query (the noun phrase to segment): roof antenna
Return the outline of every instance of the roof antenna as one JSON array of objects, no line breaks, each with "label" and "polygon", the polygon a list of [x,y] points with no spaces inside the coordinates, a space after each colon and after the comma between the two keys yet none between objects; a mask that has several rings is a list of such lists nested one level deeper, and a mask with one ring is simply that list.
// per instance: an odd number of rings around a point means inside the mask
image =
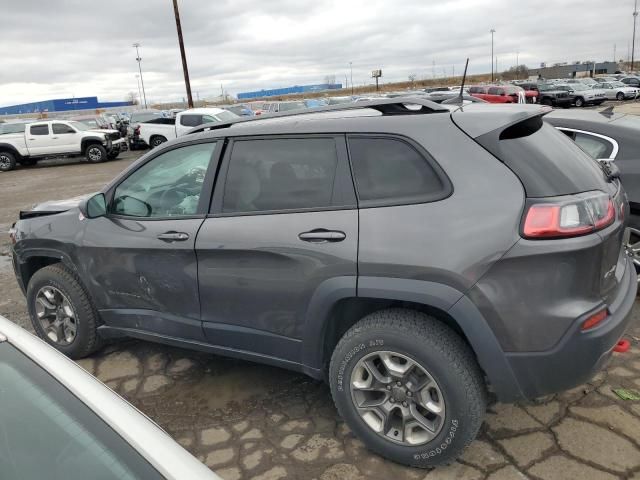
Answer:
[{"label": "roof antenna", "polygon": [[459,97],[461,105],[463,104],[463,95],[464,87],[466,80],[467,71],[469,60],[467,57],[466,61],[462,80],[462,85],[461,83]]}]

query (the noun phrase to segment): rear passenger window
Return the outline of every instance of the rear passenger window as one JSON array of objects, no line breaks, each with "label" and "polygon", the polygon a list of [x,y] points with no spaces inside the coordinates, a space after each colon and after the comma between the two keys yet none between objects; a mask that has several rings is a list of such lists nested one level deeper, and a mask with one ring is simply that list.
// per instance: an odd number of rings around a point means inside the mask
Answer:
[{"label": "rear passenger window", "polygon": [[48,135],[49,131],[48,124],[43,124],[45,125],[34,125],[30,126],[30,134],[33,135]]},{"label": "rear passenger window", "polygon": [[222,209],[224,213],[239,213],[316,208],[328,207],[332,205],[334,183],[337,165],[337,150],[334,138],[308,138],[306,139],[273,139],[236,141],[233,146],[225,187]]},{"label": "rear passenger window", "polygon": [[419,203],[440,199],[448,196],[449,184],[444,182],[433,166],[410,144],[400,139],[372,137],[349,137],[349,151],[359,199],[361,206],[373,206],[393,204]]},{"label": "rear passenger window", "polygon": [[182,115],[180,120],[180,124],[183,126],[195,127],[200,125],[203,123],[202,120],[202,115],[188,114],[186,115]]}]

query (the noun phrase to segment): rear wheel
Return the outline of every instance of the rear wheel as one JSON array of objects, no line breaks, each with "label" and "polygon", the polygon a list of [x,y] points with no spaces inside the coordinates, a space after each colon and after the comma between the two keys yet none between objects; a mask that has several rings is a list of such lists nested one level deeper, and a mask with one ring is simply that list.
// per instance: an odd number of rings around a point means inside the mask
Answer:
[{"label": "rear wheel", "polygon": [[625,97],[624,94],[625,93],[620,92],[618,94],[617,92],[616,99],[619,101],[623,101]]},{"label": "rear wheel", "polygon": [[67,268],[58,263],[43,268],[35,273],[30,280],[27,289],[27,299],[29,311],[33,327],[39,337],[66,355],[75,359],[84,357],[92,353],[100,347],[100,339],[97,332],[98,316],[88,295],[77,277]]},{"label": "rear wheel", "polygon": [[369,449],[398,463],[422,468],[453,461],[475,437],[481,425],[486,406],[486,392],[483,376],[470,349],[455,332],[437,320],[417,311],[397,309],[374,312],[361,320],[344,335],[333,352],[330,368],[330,386],[337,409],[347,424]]},{"label": "rear wheel", "polygon": [[118,157],[120,153],[120,152],[119,148],[118,150],[112,151],[107,154],[107,158],[110,160],[112,160]]},{"label": "rear wheel", "polygon": [[102,145],[98,144],[92,144],[87,147],[85,153],[86,158],[88,162],[93,163],[98,163],[107,160],[107,151]]},{"label": "rear wheel", "polygon": [[15,168],[16,164],[16,160],[14,155],[10,152],[0,152],[0,171],[9,171]]},{"label": "rear wheel", "polygon": [[539,102],[543,105],[552,106],[553,104],[552,100],[549,98],[544,98]]},{"label": "rear wheel", "polygon": [[163,136],[159,135],[156,135],[152,137],[151,136],[150,143],[151,148],[154,148],[159,146],[163,143],[167,142],[167,138]]},{"label": "rear wheel", "polygon": [[577,97],[575,100],[575,106],[578,107],[584,107],[585,103],[584,99],[581,97]]}]

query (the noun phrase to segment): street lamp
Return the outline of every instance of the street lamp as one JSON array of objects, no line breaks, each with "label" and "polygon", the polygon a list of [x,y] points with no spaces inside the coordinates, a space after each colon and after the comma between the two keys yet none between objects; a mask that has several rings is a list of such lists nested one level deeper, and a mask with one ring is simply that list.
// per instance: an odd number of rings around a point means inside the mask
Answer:
[{"label": "street lamp", "polygon": [[352,62],[349,62],[350,68],[350,73],[351,89],[351,93],[353,97],[354,92],[353,79],[353,75]]},{"label": "street lamp", "polygon": [[138,63],[139,69],[140,81],[142,86],[142,90],[144,101],[144,108],[147,109],[147,105],[146,94],[145,90],[144,85],[141,68],[141,60],[142,60],[139,54],[139,51],[140,43],[135,42],[132,46],[136,48],[136,60]]},{"label": "street lamp", "polygon": [[493,83],[494,79],[494,33],[496,32],[495,28],[490,30],[491,36],[491,80]]},{"label": "street lamp", "polygon": [[137,84],[138,88],[140,103],[142,100],[142,94],[140,84],[140,75],[136,74],[135,76],[137,80]]},{"label": "street lamp", "polygon": [[637,7],[637,0],[635,0],[634,6],[633,19],[633,33],[632,44],[631,65],[631,70],[633,73],[634,67],[635,45],[636,27],[636,22],[638,14]]}]

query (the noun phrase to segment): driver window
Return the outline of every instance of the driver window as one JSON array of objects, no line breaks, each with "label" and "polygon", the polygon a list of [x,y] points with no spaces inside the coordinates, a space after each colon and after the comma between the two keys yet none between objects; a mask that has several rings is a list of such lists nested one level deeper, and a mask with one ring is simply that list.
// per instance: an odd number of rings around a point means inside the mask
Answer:
[{"label": "driver window", "polygon": [[175,149],[160,155],[144,165],[134,172],[119,185],[115,191],[111,210],[114,214],[138,217],[168,217],[196,215],[205,176],[215,148],[216,142],[186,146]]}]

